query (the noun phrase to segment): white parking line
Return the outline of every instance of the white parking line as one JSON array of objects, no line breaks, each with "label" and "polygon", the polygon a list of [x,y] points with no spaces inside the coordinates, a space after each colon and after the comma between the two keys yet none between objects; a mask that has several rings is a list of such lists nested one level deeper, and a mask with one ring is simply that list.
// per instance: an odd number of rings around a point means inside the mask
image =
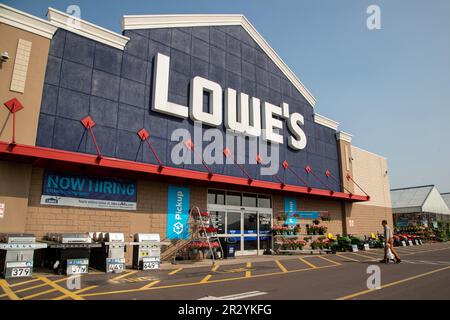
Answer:
[{"label": "white parking line", "polygon": [[417,260],[402,260],[402,262],[413,264],[420,264],[437,265],[450,265],[450,261],[435,261]]},{"label": "white parking line", "polygon": [[208,296],[198,299],[199,300],[236,300],[248,298],[263,295],[268,294],[267,292],[255,291],[249,291],[251,292],[247,292],[230,295],[218,297],[212,296]]}]

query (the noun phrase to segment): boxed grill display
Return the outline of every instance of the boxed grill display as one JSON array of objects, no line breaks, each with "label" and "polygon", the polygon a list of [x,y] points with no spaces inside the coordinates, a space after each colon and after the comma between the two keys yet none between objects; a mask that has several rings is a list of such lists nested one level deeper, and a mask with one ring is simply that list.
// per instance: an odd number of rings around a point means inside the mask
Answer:
[{"label": "boxed grill display", "polygon": [[138,244],[133,247],[133,268],[138,269],[145,270],[158,269],[160,265],[161,246],[159,234],[155,233],[136,233],[135,236],[135,240]]},{"label": "boxed grill display", "polygon": [[102,244],[92,242],[92,238],[86,233],[51,233],[53,234],[48,234],[46,238],[48,245],[46,260],[48,266],[57,274],[65,274],[70,275],[88,273],[89,267],[89,261],[91,249],[101,247]]},{"label": "boxed grill display", "polygon": [[9,234],[0,234],[0,272],[5,278],[12,277],[31,277],[33,270],[33,264],[34,250],[39,249],[46,248],[48,244],[42,243],[37,243],[34,234],[28,234],[18,233],[16,234],[11,233]]},{"label": "boxed grill display", "polygon": [[125,257],[126,245],[130,243],[125,242],[124,233],[107,233],[97,232],[93,234],[93,240],[97,243],[101,244],[101,247],[92,249],[91,254],[90,265],[94,268],[110,273],[112,272],[117,273],[124,271],[125,267]]}]

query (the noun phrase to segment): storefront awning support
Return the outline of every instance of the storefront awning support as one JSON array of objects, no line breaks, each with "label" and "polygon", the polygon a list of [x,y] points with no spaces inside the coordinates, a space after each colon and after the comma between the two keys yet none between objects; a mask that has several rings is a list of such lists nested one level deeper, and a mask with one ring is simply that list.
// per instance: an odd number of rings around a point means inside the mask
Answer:
[{"label": "storefront awning support", "polygon": [[311,167],[312,166],[307,165],[305,168],[305,171],[309,174],[310,174],[326,188],[329,190],[331,195],[334,193],[334,192],[327,183],[323,182],[313,171]]},{"label": "storefront awning support", "polygon": [[248,184],[251,184],[253,182],[253,178],[250,175],[241,164],[237,163],[230,150],[231,149],[225,148],[223,152],[223,153],[227,158],[230,157],[233,161],[234,164],[239,167],[239,168],[246,176],[248,180],[247,179]]},{"label": "storefront awning support", "polygon": [[149,140],[150,136],[150,135],[146,129],[144,128],[143,128],[137,132],[137,135],[140,137],[141,141],[145,141],[149,147],[153,155],[158,163],[159,167],[158,166],[158,171],[161,172],[164,167],[153,146]]},{"label": "storefront awning support", "polygon": [[282,164],[284,170],[288,170],[300,181],[308,188],[308,192],[311,192],[312,190],[312,189],[305,180],[300,177],[292,168],[290,168],[289,164],[285,159]]},{"label": "storefront awning support", "polygon": [[325,173],[325,176],[326,174],[327,178],[330,178],[337,183],[346,191],[349,193],[350,197],[352,197],[353,193],[345,187],[343,183],[338,181],[332,174],[330,170],[327,169]]},{"label": "storefront awning support", "polygon": [[203,166],[205,167],[208,172],[208,179],[211,179],[213,175],[213,173],[212,171],[206,163],[203,158],[201,154],[200,155],[198,154],[192,141],[190,139],[186,141],[185,140],[185,144],[188,149],[193,151],[194,153],[194,158],[195,156],[196,155],[200,157],[201,157]]},{"label": "storefront awning support", "polygon": [[[285,181],[279,177],[280,176],[277,173],[273,174],[273,175],[277,181],[281,184],[281,188],[284,188],[285,184]],[[256,161],[258,165],[262,165],[263,160],[261,156],[258,154],[256,157]]]},{"label": "storefront awning support", "polygon": [[10,147],[13,148],[16,144],[15,136],[16,118],[16,113],[22,109],[23,109],[23,106],[17,98],[12,98],[4,103],[5,106],[13,116],[13,118],[12,139],[10,143]]},{"label": "storefront awning support", "polygon": [[347,174],[346,178],[348,179],[346,180],[352,181],[363,193],[367,196],[367,200],[371,199],[370,198],[369,193],[368,195],[357,182],[353,180],[353,179],[350,174]]},{"label": "storefront awning support", "polygon": [[87,130],[90,132],[91,136],[97,152],[97,161],[99,164],[102,158],[103,160],[103,156],[102,155],[99,147],[92,129],[95,125],[95,123],[92,118],[89,115],[87,116],[81,120],[81,122],[86,129]]}]

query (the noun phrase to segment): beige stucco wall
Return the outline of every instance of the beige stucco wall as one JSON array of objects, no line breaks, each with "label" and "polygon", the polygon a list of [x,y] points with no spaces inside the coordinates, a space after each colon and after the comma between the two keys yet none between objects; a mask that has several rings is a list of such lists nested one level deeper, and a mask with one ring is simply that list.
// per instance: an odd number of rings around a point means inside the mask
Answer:
[{"label": "beige stucco wall", "polygon": [[28,206],[28,202],[31,174],[31,165],[4,161],[0,161],[0,204],[4,204],[5,208],[5,211],[2,218],[0,218],[0,233],[7,232],[24,232],[26,228],[26,222]]},{"label": "beige stucco wall", "polygon": [[[388,172],[387,159],[383,157],[353,146],[351,148],[352,151],[353,175],[354,180],[360,185],[362,189],[370,195],[370,200],[366,202],[360,203],[363,205],[388,207],[391,208],[390,186]],[[357,186],[355,192],[362,193]]]},{"label": "beige stucco wall", "polygon": [[[42,96],[44,80],[50,43],[50,39],[1,23],[0,24],[0,49],[2,52],[7,51],[10,57],[8,61],[1,64],[0,73],[0,141],[11,142],[13,124],[12,117],[3,103],[15,97],[21,102],[24,108],[16,114],[16,142],[20,144],[35,145],[40,108]],[[19,39],[23,39],[31,42],[32,44],[28,68],[25,85],[25,89],[23,93],[10,91],[11,82]]]},{"label": "beige stucco wall", "polygon": [[[386,219],[391,226],[393,224],[391,198],[390,195],[390,185],[389,181],[387,159],[383,157],[356,147],[351,146],[353,178],[370,197],[369,201],[346,204],[346,224],[348,234],[363,235],[367,235],[371,232],[382,232],[381,221]],[[355,185],[355,193],[359,194],[363,194],[359,188]]]}]

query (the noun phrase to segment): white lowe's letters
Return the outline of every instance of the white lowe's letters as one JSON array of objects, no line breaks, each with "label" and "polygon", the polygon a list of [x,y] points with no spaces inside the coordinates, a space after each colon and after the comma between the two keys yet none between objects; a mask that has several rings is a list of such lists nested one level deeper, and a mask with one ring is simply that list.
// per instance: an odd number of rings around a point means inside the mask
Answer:
[{"label": "white lowe's letters", "polygon": [[306,136],[304,132],[301,128],[302,127],[299,126],[304,124],[304,118],[301,114],[297,113],[292,113],[288,121],[288,127],[292,135],[292,136],[288,138],[288,145],[292,148],[296,150],[300,150],[305,148],[306,146],[307,140]]},{"label": "white lowe's letters", "polygon": [[175,116],[185,118],[188,116],[188,107],[174,103],[168,101],[169,75],[170,58],[162,54],[158,53],[155,58],[154,78],[152,110],[155,111]]},{"label": "white lowe's letters", "polygon": [[[244,93],[238,93],[230,88],[225,89],[225,99],[222,98],[222,87],[216,82],[197,76],[191,80],[190,93],[190,106],[184,106],[168,101],[170,62],[170,57],[158,53],[155,58],[153,86],[153,93],[152,110],[158,112],[184,118],[190,117],[193,121],[197,121],[212,126],[221,126],[223,116],[226,129],[248,136],[258,137],[263,133],[263,139],[275,143],[284,144],[282,132],[283,126],[283,118],[287,119],[288,128],[292,135],[288,138],[288,144],[292,149],[299,150],[306,148],[307,139],[302,127],[305,123],[302,115],[298,113],[289,114],[289,105],[283,102],[280,107],[264,101],[262,109],[260,99],[251,97]],[[208,111],[203,110],[204,91],[210,94]]]},{"label": "white lowe's letters", "polygon": [[[222,89],[220,85],[212,81],[197,76],[192,79],[191,83],[190,106],[190,118],[194,121],[198,121],[213,126],[219,126],[222,122]],[[210,101],[209,110],[211,113],[203,111],[203,94],[206,90],[210,95]]]},{"label": "white lowe's letters", "polygon": [[236,91],[228,87],[225,92],[225,127],[232,131],[256,137],[260,136],[261,132],[260,100],[256,98],[251,98],[250,101],[248,95],[244,93],[240,93],[237,100],[237,105],[236,102]]},{"label": "white lowe's letters", "polygon": [[282,121],[278,119],[273,117],[273,115],[282,116],[282,108],[274,105],[264,101],[262,110],[263,112],[263,119],[262,128],[264,129],[263,134],[263,139],[269,141],[281,144],[283,144],[283,136],[277,132],[282,129]]}]

